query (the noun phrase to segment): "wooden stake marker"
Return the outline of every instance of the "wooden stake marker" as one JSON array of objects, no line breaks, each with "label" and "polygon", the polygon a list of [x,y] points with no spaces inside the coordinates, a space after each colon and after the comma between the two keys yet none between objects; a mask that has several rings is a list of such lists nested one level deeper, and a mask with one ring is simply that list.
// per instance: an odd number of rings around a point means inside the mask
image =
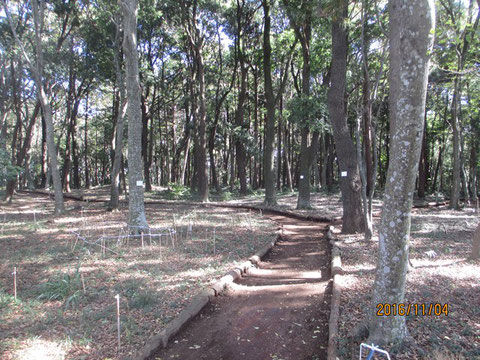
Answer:
[{"label": "wooden stake marker", "polygon": [[215,228],[214,226],[213,233],[213,253],[215,256],[216,252],[216,239]]},{"label": "wooden stake marker", "polygon": [[121,345],[121,336],[120,338],[121,333],[120,314],[120,296],[118,293],[115,297],[115,298],[117,301],[117,326],[118,344],[118,351],[120,351]]},{"label": "wooden stake marker", "polygon": [[17,273],[17,269],[18,268],[14,267],[14,272],[12,273],[14,278],[14,299],[17,300],[17,275],[16,277]]}]

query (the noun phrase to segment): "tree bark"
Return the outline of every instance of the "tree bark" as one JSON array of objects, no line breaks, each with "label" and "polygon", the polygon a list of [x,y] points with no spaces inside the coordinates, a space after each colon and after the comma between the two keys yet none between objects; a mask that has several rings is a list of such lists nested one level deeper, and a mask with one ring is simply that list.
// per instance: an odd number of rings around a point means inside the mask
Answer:
[{"label": "tree bark", "polygon": [[275,99],[273,91],[271,68],[271,56],[270,31],[271,25],[269,0],[265,0],[262,2],[264,13],[263,51],[263,63],[265,90],[266,112],[265,137],[264,152],[264,170],[265,194],[264,203],[267,205],[276,205],[276,198],[274,168],[274,154],[275,128]]},{"label": "tree bark", "polygon": [[[275,109],[277,104],[281,98],[284,90],[288,74],[288,70],[290,63],[290,55],[288,55],[284,69],[281,72],[282,77],[280,86],[276,95],[274,93],[272,79],[272,70],[271,55],[272,51],[270,37],[271,22],[270,13],[270,7],[269,0],[264,0],[262,4],[264,12],[263,54],[263,67],[264,73],[266,117],[265,130],[264,153],[264,172],[265,194],[264,204],[269,205],[276,205],[276,199],[274,161],[275,123]],[[278,144],[277,157],[278,165],[277,187],[280,188],[281,154],[281,145],[282,123],[280,118],[278,125]],[[292,50],[295,46],[294,43]]]},{"label": "tree bark", "polygon": [[[191,55],[193,60],[191,85],[193,119],[196,132],[194,136],[194,176],[192,182],[192,189],[196,188],[201,201],[208,202],[208,170],[206,164],[206,115],[205,82],[203,48],[205,39],[197,22],[197,1],[194,0],[191,5],[183,1],[181,3],[183,14],[184,29],[188,39]],[[195,93],[194,89],[197,82],[199,87]],[[193,9],[190,15],[190,5]]]},{"label": "tree bark", "polygon": [[88,159],[88,107],[89,103],[88,102],[89,96],[88,91],[86,95],[85,106],[85,111],[84,132],[84,147],[83,151],[85,174],[85,188],[88,189],[90,188],[90,175]]},{"label": "tree bark", "polygon": [[[311,207],[310,202],[310,186],[311,164],[314,157],[312,153],[313,149],[317,147],[312,140],[309,146],[310,130],[307,124],[302,124],[300,135],[301,133],[300,154],[300,170],[298,185],[298,190],[297,209],[307,209]],[[311,73],[310,58],[311,22],[312,18],[311,8],[308,8],[305,13],[305,22],[301,28],[297,23],[294,27],[297,38],[299,39],[302,47],[302,58],[303,62],[302,73],[302,95],[309,97],[310,95],[310,75]]]},{"label": "tree bark", "polygon": [[480,222],[474,234],[473,241],[472,251],[471,258],[473,260],[479,260],[480,258]]},{"label": "tree bark", "polygon": [[[33,76],[36,87],[45,119],[46,127],[46,131],[47,147],[49,155],[51,172],[54,185],[55,201],[55,214],[59,215],[65,211],[64,206],[62,186],[58,165],[57,152],[54,137],[54,130],[52,112],[48,97],[43,84],[43,52],[41,35],[42,27],[40,21],[38,4],[35,0],[32,4],[35,32],[35,47],[36,59],[35,64],[31,62],[20,39],[17,34],[5,1],[3,1],[3,7],[16,42],[17,42]],[[42,3],[42,15],[45,4],[46,3]]]},{"label": "tree bark", "polygon": [[208,202],[208,172],[206,164],[206,110],[205,87],[205,81],[202,44],[204,40],[201,40],[201,44],[199,44],[196,50],[197,56],[197,66],[199,86],[199,91],[198,95],[199,99],[198,122],[199,151],[198,158],[198,190],[201,202]]},{"label": "tree bark", "polygon": [[47,147],[50,163],[50,169],[53,182],[55,198],[55,213],[58,215],[65,212],[63,196],[62,185],[58,166],[57,151],[54,136],[54,132],[53,119],[51,105],[48,99],[43,83],[43,49],[42,44],[40,24],[38,4],[33,1],[33,7],[35,27],[35,35],[36,39],[35,43],[36,47],[36,54],[37,58],[36,63],[36,67],[30,66],[33,71],[36,85],[44,116],[45,116],[46,130]]},{"label": "tree bark", "polygon": [[461,171],[460,150],[460,126],[458,114],[457,110],[458,110],[459,80],[457,76],[454,82],[454,91],[452,99],[452,104],[451,108],[452,114],[452,122],[453,144],[452,142],[453,150],[453,166],[452,183],[450,197],[450,208],[455,209],[460,209],[460,204],[459,200],[460,196],[460,175]]},{"label": "tree bark", "polygon": [[345,0],[341,0],[338,13],[332,22],[332,52],[331,75],[331,84],[328,93],[328,104],[336,149],[340,170],[340,186],[342,194],[343,214],[342,233],[355,233],[364,231],[364,220],[362,212],[361,193],[361,182],[355,148],[350,133],[347,122],[346,115],[345,93],[346,87],[347,53],[348,49],[347,38],[347,32],[345,28],[345,21],[347,17],[347,4]]},{"label": "tree bark", "polygon": [[121,63],[121,57],[123,57],[121,51],[121,33],[119,19],[115,24],[116,28],[114,54],[114,61],[117,86],[119,90],[119,110],[117,113],[115,139],[115,143],[114,158],[111,173],[111,183],[109,208],[113,210],[119,208],[120,176],[119,177],[122,160],[124,121],[126,113],[126,107],[125,84],[122,72]]},{"label": "tree bark", "polygon": [[389,98],[391,133],[391,153],[379,232],[379,252],[371,308],[369,343],[374,343],[381,346],[394,343],[401,343],[408,335],[405,316],[376,316],[377,304],[399,304],[404,303],[406,277],[408,261],[411,209],[423,133],[426,95],[428,76],[429,55],[432,48],[435,18],[433,2],[427,0],[411,1],[407,7],[403,0],[389,0],[390,26],[390,72],[389,76],[390,90]]},{"label": "tree bark", "polygon": [[71,152],[71,144],[73,121],[72,112],[76,82],[76,76],[74,72],[73,66],[73,41],[70,48],[70,56],[71,58],[69,66],[69,79],[68,92],[66,104],[66,110],[65,123],[67,124],[66,141],[64,157],[63,170],[62,176],[63,182],[63,188],[66,193],[71,192],[70,183]]},{"label": "tree bark", "polygon": [[237,32],[236,36],[237,54],[240,67],[240,90],[238,94],[238,100],[235,118],[235,125],[237,128],[237,133],[235,137],[236,162],[237,166],[237,172],[240,183],[240,195],[247,195],[247,184],[246,167],[247,157],[244,137],[246,134],[246,123],[244,118],[245,112],[245,103],[247,99],[247,75],[248,71],[244,51],[244,46],[242,36],[241,36],[243,27],[242,22],[244,4],[244,0],[240,6],[240,0],[237,0],[236,18],[237,24]]},{"label": "tree bark", "polygon": [[425,198],[425,192],[427,180],[428,161],[427,154],[427,144],[426,140],[427,136],[426,119],[425,117],[425,123],[424,127],[425,129],[423,134],[421,151],[419,167],[418,182],[418,196],[421,200]]},{"label": "tree bark", "polygon": [[129,226],[135,227],[133,232],[143,232],[148,225],[145,214],[144,203],[144,187],[143,183],[141,147],[142,133],[141,101],[140,97],[141,93],[139,78],[137,44],[137,8],[138,4],[137,0],[118,0],[123,12],[124,30],[123,45],[126,63],[126,78],[128,105],[127,107],[129,124],[128,129],[128,169],[129,191]]}]

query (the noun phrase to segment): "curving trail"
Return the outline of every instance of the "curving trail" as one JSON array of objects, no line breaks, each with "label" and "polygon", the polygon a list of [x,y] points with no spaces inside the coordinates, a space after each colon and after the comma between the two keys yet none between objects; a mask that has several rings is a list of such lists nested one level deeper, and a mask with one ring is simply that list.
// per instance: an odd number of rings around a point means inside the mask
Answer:
[{"label": "curving trail", "polygon": [[217,297],[203,309],[198,316],[170,341],[166,349],[159,349],[150,359],[210,359],[245,359],[249,360],[278,359],[288,360],[325,359],[328,340],[329,291],[328,287],[330,278],[330,246],[325,236],[326,224],[266,213],[269,217],[284,227],[281,239],[268,255],[263,259],[258,268],[252,270],[223,295]]}]

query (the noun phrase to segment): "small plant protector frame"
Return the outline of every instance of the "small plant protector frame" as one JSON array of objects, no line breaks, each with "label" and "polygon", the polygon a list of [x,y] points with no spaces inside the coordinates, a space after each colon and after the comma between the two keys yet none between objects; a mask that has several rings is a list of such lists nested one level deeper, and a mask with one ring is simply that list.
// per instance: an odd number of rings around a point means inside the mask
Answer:
[{"label": "small plant protector frame", "polygon": [[372,343],[371,345],[365,343],[361,343],[360,348],[359,360],[363,360],[363,357],[362,352],[363,348],[368,349],[367,352],[366,360],[370,360],[372,359],[374,354],[377,353],[384,355],[388,360],[391,360],[390,356],[388,352],[376,346]]}]

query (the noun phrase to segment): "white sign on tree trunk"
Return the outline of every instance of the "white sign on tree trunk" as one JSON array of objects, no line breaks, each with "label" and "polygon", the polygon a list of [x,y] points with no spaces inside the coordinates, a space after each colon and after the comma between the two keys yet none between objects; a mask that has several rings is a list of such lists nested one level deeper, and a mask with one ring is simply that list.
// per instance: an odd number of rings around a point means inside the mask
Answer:
[{"label": "white sign on tree trunk", "polygon": [[141,180],[137,180],[136,183],[137,186],[142,187],[143,187],[143,181]]},{"label": "white sign on tree trunk", "polygon": [[341,173],[341,177],[347,177],[347,171],[342,171]]}]

